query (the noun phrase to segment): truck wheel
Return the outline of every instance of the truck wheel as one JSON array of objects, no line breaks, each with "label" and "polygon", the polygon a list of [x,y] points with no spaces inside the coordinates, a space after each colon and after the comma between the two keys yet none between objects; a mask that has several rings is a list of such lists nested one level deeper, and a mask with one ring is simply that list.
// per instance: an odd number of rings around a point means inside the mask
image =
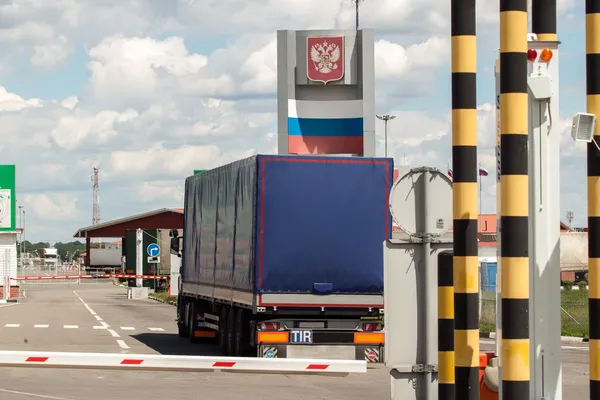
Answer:
[{"label": "truck wheel", "polygon": [[227,355],[227,332],[228,328],[227,323],[229,307],[225,306],[222,306],[220,311],[219,322],[219,330],[218,334],[220,351],[223,355]]},{"label": "truck wheel", "polygon": [[240,357],[245,356],[248,349],[248,336],[249,322],[247,317],[247,313],[244,309],[240,308],[236,310],[235,326],[234,345],[234,349],[233,356]]},{"label": "truck wheel", "polygon": [[236,308],[232,307],[228,313],[227,324],[227,328],[226,333],[227,331],[226,354],[228,356],[235,356],[235,340],[237,333],[236,334],[237,329],[236,322]]},{"label": "truck wheel", "polygon": [[188,336],[189,332],[186,323],[189,323],[189,318],[187,321],[185,318],[185,312],[186,304],[185,302],[181,303],[181,297],[179,300],[180,304],[178,306],[178,315],[179,313],[177,320],[178,332],[179,336],[184,338]]},{"label": "truck wheel", "polygon": [[197,328],[197,303],[196,301],[192,301],[189,306],[190,308],[189,316],[188,321],[188,336],[191,343],[195,343],[199,340],[195,337],[195,332]]}]

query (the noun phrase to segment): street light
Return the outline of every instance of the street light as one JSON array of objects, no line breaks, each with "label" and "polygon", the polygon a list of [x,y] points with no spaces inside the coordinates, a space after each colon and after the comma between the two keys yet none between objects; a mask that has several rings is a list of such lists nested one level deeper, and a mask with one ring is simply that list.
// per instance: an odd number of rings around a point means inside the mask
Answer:
[{"label": "street light", "polygon": [[384,154],[386,158],[387,156],[387,151],[388,125],[388,121],[392,120],[396,117],[393,115],[386,114],[382,115],[378,114],[375,116],[379,119],[384,121],[385,132],[384,145]]},{"label": "street light", "polygon": [[20,211],[22,211],[22,233],[21,240],[23,248],[22,253],[23,254],[25,254],[26,250],[25,239],[25,233],[24,235],[25,229],[25,212],[24,208]]},{"label": "street light", "polygon": [[24,255],[22,250],[23,246],[23,231],[22,210],[24,206],[20,205],[18,205],[19,214],[18,215],[17,224],[20,229],[19,247],[18,249],[20,256],[21,267],[23,267],[24,263]]}]

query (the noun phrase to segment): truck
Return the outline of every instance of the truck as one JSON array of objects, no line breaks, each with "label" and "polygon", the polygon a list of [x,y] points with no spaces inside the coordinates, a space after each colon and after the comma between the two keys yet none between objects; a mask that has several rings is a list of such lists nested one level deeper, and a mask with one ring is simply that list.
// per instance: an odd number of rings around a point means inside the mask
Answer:
[{"label": "truck", "polygon": [[176,318],[179,335],[193,341],[216,341],[225,356],[253,356],[265,358],[300,358],[351,359],[382,362],[384,357],[383,284],[383,242],[391,237],[391,217],[388,204],[393,178],[393,159],[384,158],[309,156],[256,155],[187,178],[185,184],[184,207],[184,228],[181,236],[172,231],[171,253],[181,256],[181,273],[179,277]]},{"label": "truck", "polygon": [[122,267],[122,249],[118,248],[90,248],[90,265],[85,267],[89,271],[100,271],[109,273],[115,270],[121,271]]},{"label": "truck", "polygon": [[58,250],[55,248],[45,248],[41,249],[41,257],[44,261],[44,266],[52,268],[56,268],[57,267],[59,262],[58,257]]}]

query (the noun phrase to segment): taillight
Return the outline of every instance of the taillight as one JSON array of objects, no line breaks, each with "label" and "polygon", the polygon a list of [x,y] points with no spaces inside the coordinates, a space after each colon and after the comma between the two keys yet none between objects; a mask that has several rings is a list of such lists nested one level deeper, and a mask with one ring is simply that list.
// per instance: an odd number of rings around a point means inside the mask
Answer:
[{"label": "taillight", "polygon": [[260,330],[263,331],[276,331],[280,330],[280,323],[278,322],[261,322],[260,325]]},{"label": "taillight", "polygon": [[378,331],[382,329],[382,324],[380,323],[363,323],[362,326],[362,330],[365,331]]}]

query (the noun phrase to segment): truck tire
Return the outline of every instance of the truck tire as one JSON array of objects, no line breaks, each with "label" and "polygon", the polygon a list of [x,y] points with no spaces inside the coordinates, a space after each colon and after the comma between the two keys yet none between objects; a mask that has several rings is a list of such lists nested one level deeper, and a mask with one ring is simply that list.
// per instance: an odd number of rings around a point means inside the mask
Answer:
[{"label": "truck tire", "polygon": [[235,342],[237,326],[236,325],[236,317],[237,311],[235,307],[231,307],[229,311],[227,320],[226,351],[226,356],[230,357],[235,355]]},{"label": "truck tire", "polygon": [[232,356],[239,357],[245,356],[248,350],[249,330],[249,321],[247,317],[247,313],[243,308],[238,308],[236,312],[235,323],[234,343],[234,347]]},{"label": "truck tire", "polygon": [[190,343],[195,343],[199,341],[195,336],[196,327],[197,323],[197,309],[198,309],[196,301],[192,301],[189,306],[190,310],[188,318],[188,336]]},{"label": "truck tire", "polygon": [[179,336],[184,338],[188,337],[189,332],[188,327],[185,325],[189,323],[189,319],[186,320],[185,314],[186,302],[182,300],[181,296],[178,300],[178,313],[177,320],[178,332]]},{"label": "truck tire", "polygon": [[219,342],[219,347],[220,351],[223,355],[227,355],[227,332],[228,328],[227,324],[229,307],[227,306],[222,306],[220,311],[219,322],[219,330],[218,334]]}]

